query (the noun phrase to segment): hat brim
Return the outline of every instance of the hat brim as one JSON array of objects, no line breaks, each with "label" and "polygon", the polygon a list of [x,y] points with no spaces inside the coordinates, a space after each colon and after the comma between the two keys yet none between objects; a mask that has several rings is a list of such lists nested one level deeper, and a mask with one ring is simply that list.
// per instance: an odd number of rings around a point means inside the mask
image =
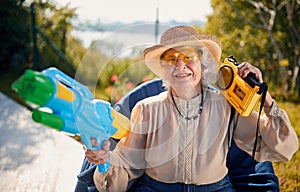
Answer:
[{"label": "hat brim", "polygon": [[145,49],[144,54],[145,61],[150,70],[155,74],[160,77],[163,77],[163,72],[164,72],[160,62],[160,58],[162,54],[163,53],[167,50],[171,48],[179,47],[183,46],[198,47],[206,47],[209,53],[214,59],[216,63],[215,62],[216,66],[219,62],[221,57],[222,50],[219,45],[214,41],[208,39],[205,39],[201,40],[186,41],[175,43],[168,45],[161,45],[161,44],[150,47]]}]

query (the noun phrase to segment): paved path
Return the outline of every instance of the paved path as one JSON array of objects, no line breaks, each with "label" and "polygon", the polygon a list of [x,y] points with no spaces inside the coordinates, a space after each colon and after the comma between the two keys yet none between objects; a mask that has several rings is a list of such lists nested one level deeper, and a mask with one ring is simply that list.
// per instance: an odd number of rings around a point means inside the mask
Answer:
[{"label": "paved path", "polygon": [[6,96],[0,92],[0,191],[13,192],[67,192],[74,191],[75,185],[77,178],[76,176],[79,172],[84,155],[82,147],[79,143],[62,133],[36,123],[31,120],[31,112]]}]

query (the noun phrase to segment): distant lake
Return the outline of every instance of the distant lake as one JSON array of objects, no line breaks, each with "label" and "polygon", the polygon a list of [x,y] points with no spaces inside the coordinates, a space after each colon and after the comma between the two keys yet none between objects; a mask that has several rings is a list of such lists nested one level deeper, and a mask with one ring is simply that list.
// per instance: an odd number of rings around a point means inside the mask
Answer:
[{"label": "distant lake", "polygon": [[72,31],[72,35],[82,41],[83,45],[85,48],[89,48],[92,42],[97,41],[103,41],[112,43],[123,44],[127,45],[132,43],[135,42],[143,42],[151,44],[155,44],[155,37],[153,33],[153,35],[147,34],[131,33],[121,32],[123,33],[117,32],[107,32],[87,31]]},{"label": "distant lake", "polygon": [[[165,30],[171,26],[167,25],[159,25],[157,32],[154,24],[142,24],[140,25],[130,25],[129,27],[125,27],[117,30],[111,31],[91,31],[87,30],[85,31],[73,30],[72,33],[73,36],[76,37],[81,40],[84,46],[84,47],[88,48],[94,40],[95,41],[103,41],[108,43],[112,43],[121,44],[126,46],[130,46],[138,44],[155,44],[159,39],[161,33]],[[157,33],[157,38],[155,34],[155,33]]]}]

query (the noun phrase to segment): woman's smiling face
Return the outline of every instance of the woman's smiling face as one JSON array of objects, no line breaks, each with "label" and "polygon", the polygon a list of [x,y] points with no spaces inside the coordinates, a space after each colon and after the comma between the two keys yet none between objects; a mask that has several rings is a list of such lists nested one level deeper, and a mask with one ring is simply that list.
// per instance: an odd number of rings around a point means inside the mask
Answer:
[{"label": "woman's smiling face", "polygon": [[199,48],[191,47],[179,47],[177,48],[173,48],[166,51],[162,54],[161,59],[161,64],[164,70],[164,79],[170,86],[174,88],[192,87],[197,89],[200,87],[202,74],[201,67],[201,62],[202,52]]}]

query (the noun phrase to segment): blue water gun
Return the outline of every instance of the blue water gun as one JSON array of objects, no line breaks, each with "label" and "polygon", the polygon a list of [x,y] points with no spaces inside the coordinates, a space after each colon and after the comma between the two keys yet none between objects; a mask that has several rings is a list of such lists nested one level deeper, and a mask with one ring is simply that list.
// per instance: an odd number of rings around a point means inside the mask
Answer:
[{"label": "blue water gun", "polygon": [[[109,102],[101,100],[95,99],[88,88],[75,80],[56,68],[51,67],[46,69],[41,72],[34,71],[29,69],[25,71],[22,77],[12,84],[12,88],[33,110],[32,117],[34,121],[48,126],[57,130],[66,132],[72,134],[79,134],[83,143],[88,149],[93,150],[100,149],[103,141],[112,137],[116,139],[121,139],[127,135],[130,125],[128,118],[119,113],[112,108]],[[110,166],[110,162],[109,159],[106,163],[98,165],[98,170],[103,173],[107,172]]]}]

